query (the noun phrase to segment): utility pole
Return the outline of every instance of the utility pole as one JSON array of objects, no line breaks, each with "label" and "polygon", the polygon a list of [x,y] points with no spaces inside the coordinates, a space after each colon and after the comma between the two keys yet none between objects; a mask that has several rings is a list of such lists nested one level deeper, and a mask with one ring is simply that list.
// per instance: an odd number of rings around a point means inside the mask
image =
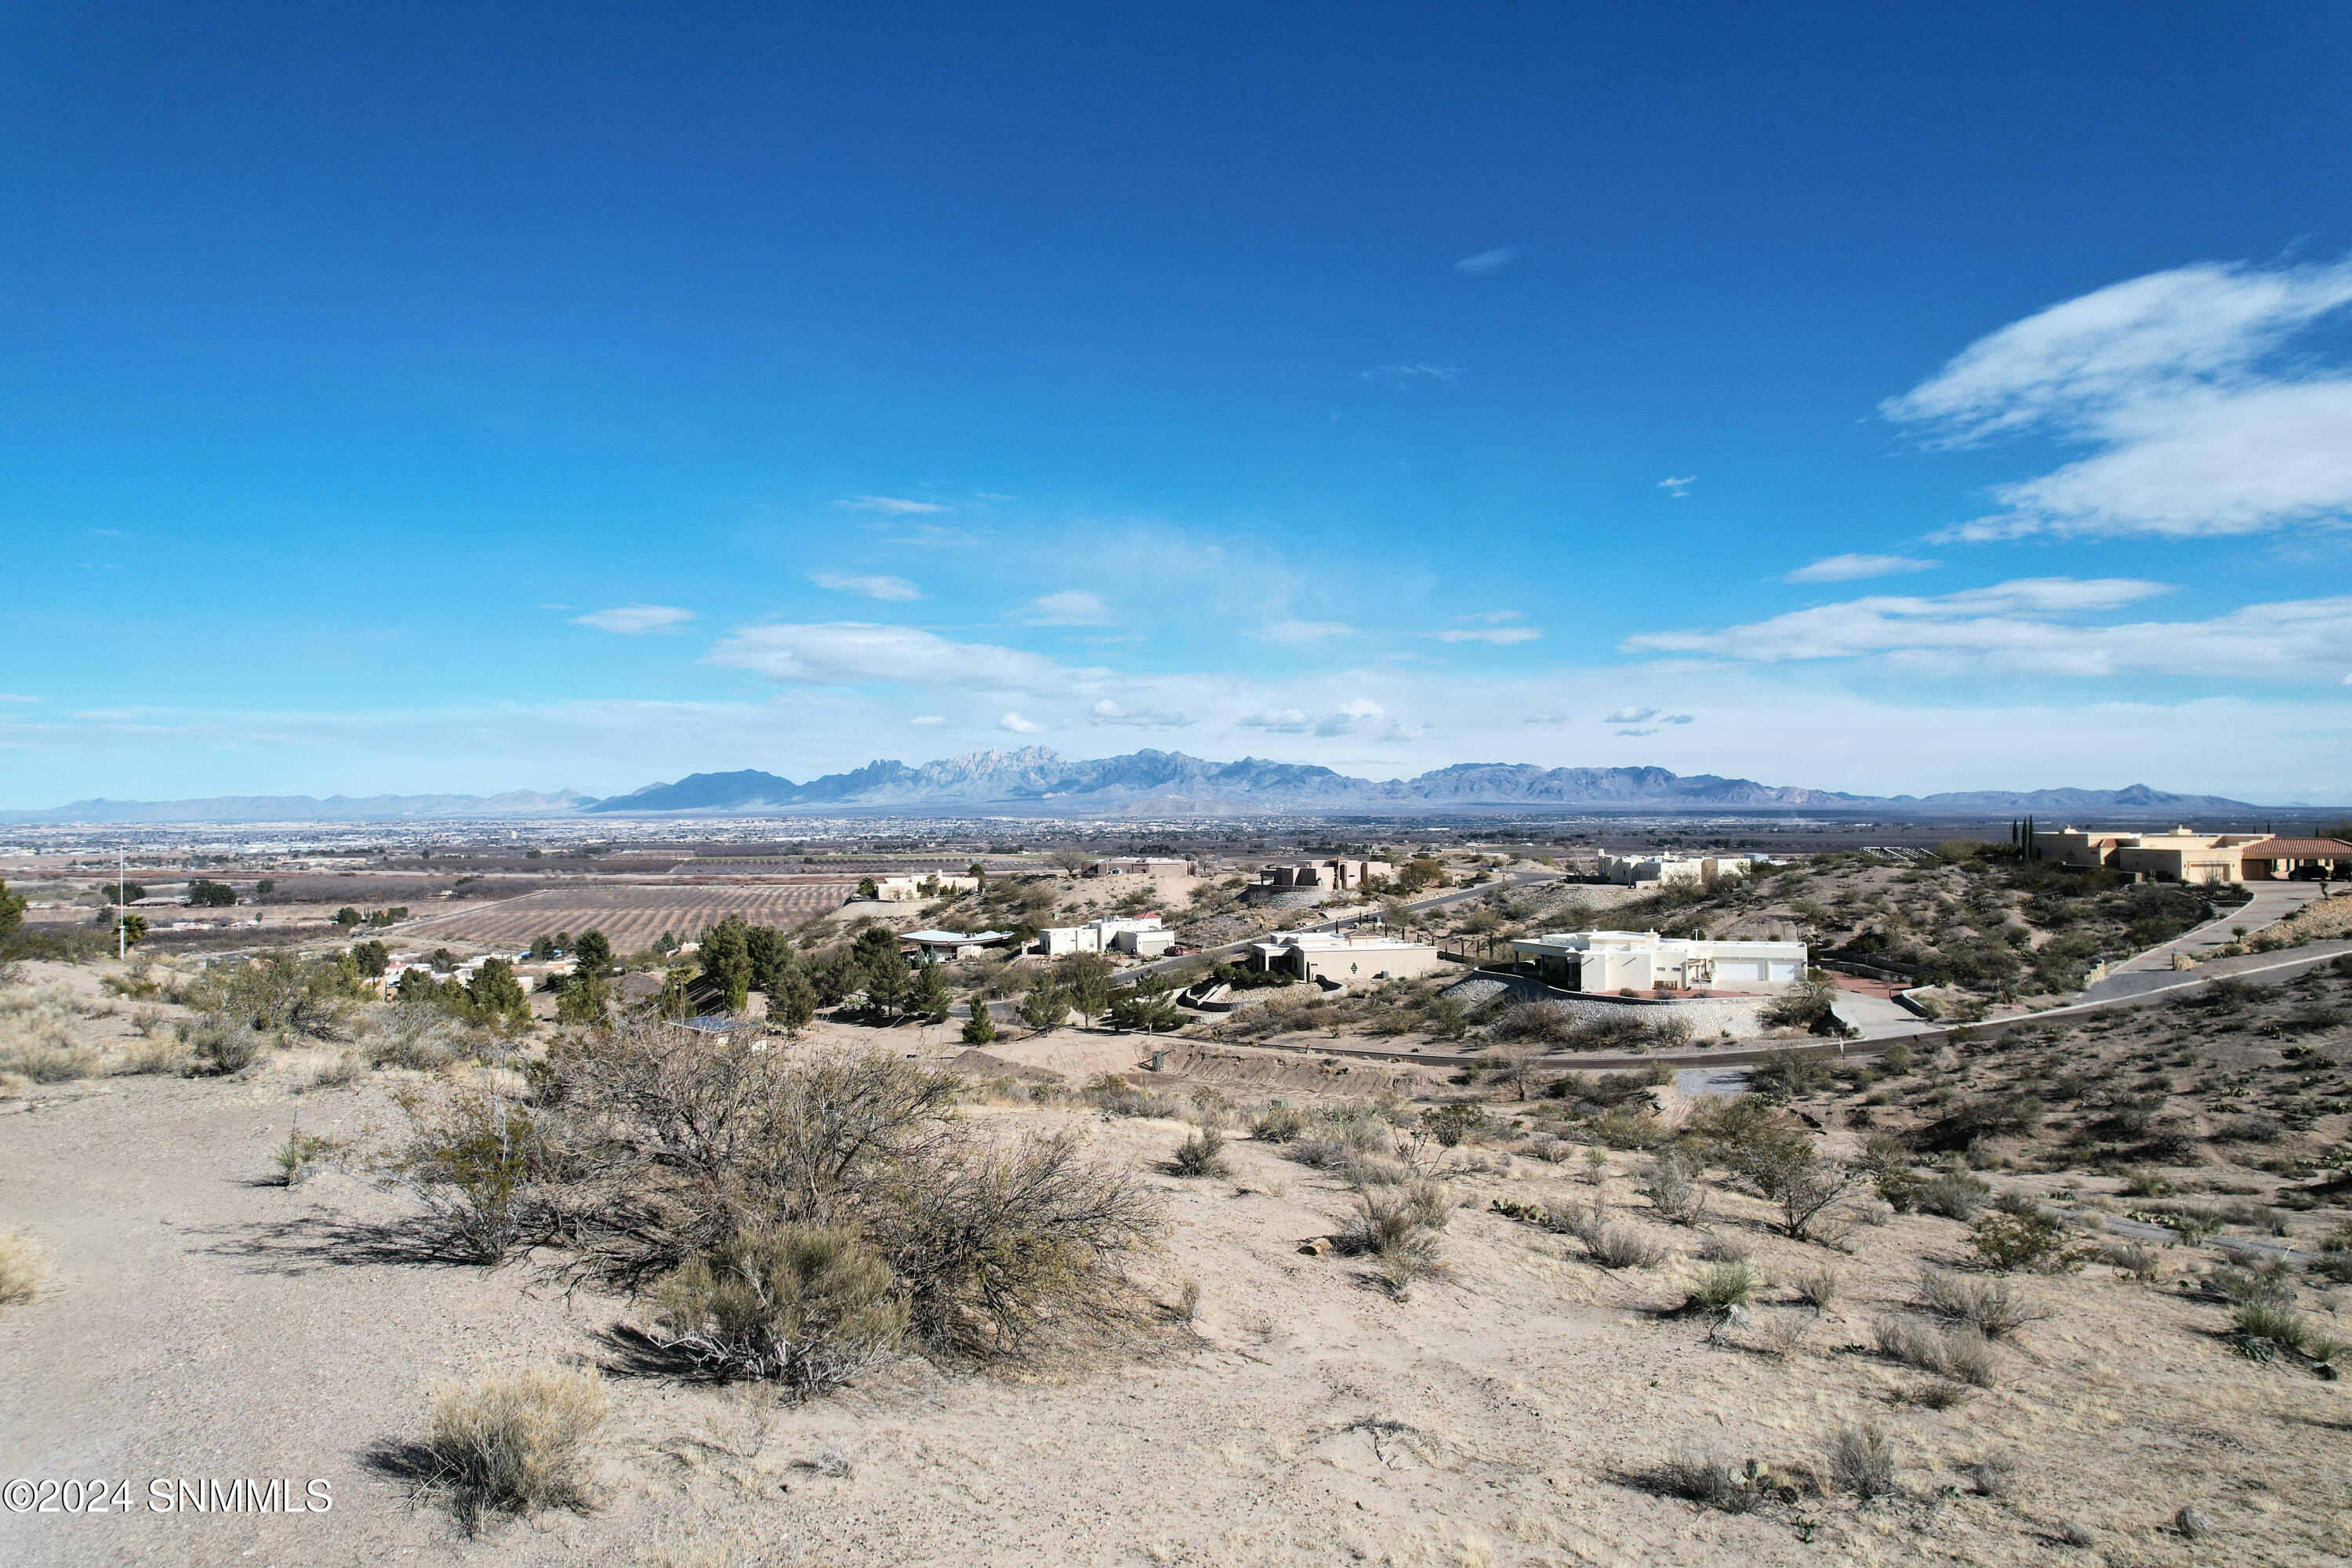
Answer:
[{"label": "utility pole", "polygon": [[127,863],[125,852],[118,851],[118,961],[127,958],[127,910],[124,907],[124,894],[126,890]]}]

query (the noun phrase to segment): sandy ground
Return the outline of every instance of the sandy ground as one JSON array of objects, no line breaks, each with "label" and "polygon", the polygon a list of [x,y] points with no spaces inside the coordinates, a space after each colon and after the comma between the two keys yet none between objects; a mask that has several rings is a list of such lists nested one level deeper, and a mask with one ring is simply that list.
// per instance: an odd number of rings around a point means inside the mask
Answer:
[{"label": "sandy ground", "polygon": [[[2053,1314],[2001,1351],[2001,1383],[1941,1412],[1896,1399],[1924,1379],[1865,1352],[1874,1317],[1906,1310],[1920,1262],[1960,1258],[1964,1228],[1924,1215],[1854,1230],[1849,1254],[1789,1242],[1764,1229],[1759,1202],[1717,1190],[1713,1225],[1780,1285],[1718,1344],[1670,1310],[1699,1267],[1700,1233],[1655,1223],[1626,1155],[1612,1155],[1603,1199],[1673,1249],[1656,1269],[1601,1270],[1574,1240],[1490,1212],[1495,1199],[1559,1205],[1594,1194],[1564,1167],[1469,1146],[1446,1155],[1445,1275],[1393,1301],[1360,1262],[1297,1250],[1340,1224],[1352,1201],[1335,1178],[1244,1141],[1228,1180],[1181,1181],[1163,1170],[1183,1124],[983,1105],[972,1113],[1008,1130],[1083,1123],[1097,1157],[1143,1170],[1171,1205],[1170,1241],[1135,1272],[1143,1301],[1171,1303],[1188,1279],[1202,1291],[1197,1323],[1164,1312],[1122,1352],[1059,1352],[981,1370],[908,1360],[855,1390],[805,1405],[606,1370],[614,1412],[596,1438],[596,1506],[493,1526],[475,1539],[369,1459],[383,1445],[419,1438],[435,1387],[488,1367],[612,1362],[604,1336],[630,1304],[555,1287],[522,1263],[493,1270],[419,1261],[383,1238],[404,1204],[333,1170],[286,1190],[268,1158],[298,1111],[304,1130],[362,1140],[390,1121],[385,1079],[296,1096],[318,1054],[284,1052],[239,1080],[113,1078],[0,1105],[0,1218],[50,1250],[55,1271],[34,1303],[0,1310],[0,1477],[131,1479],[141,1505],[100,1517],[0,1513],[0,1563],[48,1564],[1015,1564],[2134,1563],[2312,1564],[2352,1553],[2352,1386],[2232,1353],[2221,1312],[2178,1288],[2211,1259],[2174,1249],[2156,1287],[2101,1268],[2021,1282]],[[1679,1448],[1799,1471],[1841,1423],[1875,1422],[1896,1444],[1904,1496],[1866,1504],[1820,1496],[1738,1517],[1654,1493],[1639,1475]],[[1362,1095],[1379,1086],[1267,1053],[1186,1046],[1154,1087],[1255,1096]],[[289,1516],[153,1514],[142,1503],[153,1477],[323,1479],[334,1508]],[[1134,1042],[1072,1033],[993,1046],[990,1055],[1076,1079],[1134,1064]],[[1798,1304],[1785,1282],[1826,1262],[1843,1271],[1843,1291],[1825,1314]],[[943,1058],[961,1050],[951,1029],[891,1031],[892,1044]],[[2007,1497],[1979,1496],[1969,1467],[1992,1458],[2016,1467]],[[2214,1533],[2192,1543],[2168,1523],[2184,1504],[2205,1511]],[[847,1458],[845,1476],[814,1468],[826,1447]],[[1388,1088],[1429,1090],[1402,1068]]]}]

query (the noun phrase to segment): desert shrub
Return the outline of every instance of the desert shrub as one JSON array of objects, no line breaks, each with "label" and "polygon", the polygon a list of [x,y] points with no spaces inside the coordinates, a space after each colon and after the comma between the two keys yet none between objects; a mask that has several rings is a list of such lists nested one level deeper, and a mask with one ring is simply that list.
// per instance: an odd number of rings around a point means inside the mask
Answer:
[{"label": "desert shrub", "polygon": [[2288,1304],[2254,1300],[2237,1306],[2232,1312],[2233,1332],[2242,1340],[2260,1341],[2289,1350],[2302,1350],[2312,1333],[2306,1321]]},{"label": "desert shrub", "polygon": [[1759,1279],[1750,1265],[1743,1261],[1717,1263],[1702,1269],[1687,1293],[1684,1311],[1718,1318],[1728,1314],[1733,1308],[1748,1305],[1759,1285]]},{"label": "desert shrub", "polygon": [[1490,1030],[1495,1039],[1565,1046],[1578,1036],[1579,1021],[1576,1012],[1564,1003],[1549,1000],[1537,1000],[1507,1006]]},{"label": "desert shrub", "polygon": [[1664,1244],[1640,1228],[1616,1221],[1596,1194],[1589,1207],[1564,1206],[1549,1215],[1551,1227],[1574,1236],[1585,1247],[1592,1260],[1605,1268],[1654,1268],[1664,1260],[1668,1250]]},{"label": "desert shrub", "polygon": [[1670,1150],[1648,1163],[1643,1192],[1649,1196],[1661,1217],[1676,1224],[1694,1225],[1706,1213],[1707,1194],[1697,1180],[1693,1160],[1679,1150]]},{"label": "desert shrub", "polygon": [[2107,1246],[2099,1252],[2099,1261],[2123,1270],[2142,1282],[2152,1282],[2160,1277],[2161,1269],[2161,1255],[2158,1249],[2140,1242]]},{"label": "desert shrub", "polygon": [[1295,1106],[1280,1101],[1270,1101],[1255,1114],[1249,1124],[1252,1136],[1261,1142],[1278,1145],[1295,1142],[1307,1128],[1306,1115]]},{"label": "desert shrub", "polygon": [[2283,1124],[2272,1116],[2257,1115],[2237,1118],[2222,1125],[2215,1135],[2221,1140],[2264,1144],[2275,1142],[2284,1135],[2285,1130]]},{"label": "desert shrub", "polygon": [[1420,1118],[1423,1126],[1442,1147],[1451,1148],[1458,1146],[1471,1134],[1486,1130],[1491,1120],[1483,1107],[1474,1102],[1459,1102],[1423,1110]]},{"label": "desert shrub", "polygon": [[1841,1272],[1834,1268],[1825,1266],[1800,1272],[1790,1283],[1800,1298],[1819,1311],[1825,1311],[1833,1304],[1842,1289],[1843,1279]]},{"label": "desert shrub", "polygon": [[1962,1383],[1980,1387],[1993,1386],[1998,1375],[1998,1358],[1990,1342],[1979,1330],[1964,1326],[1944,1333],[1942,1350],[1945,1373]]},{"label": "desert shrub", "polygon": [[284,1030],[326,1038],[338,1038],[353,1000],[367,994],[357,964],[323,959],[303,960],[278,952],[207,974],[217,994],[212,1008],[264,1034]]},{"label": "desert shrub", "polygon": [[1394,1147],[1394,1137],[1387,1123],[1367,1106],[1349,1106],[1324,1112],[1315,1131],[1297,1140],[1286,1150],[1287,1156],[1308,1165],[1325,1169],[1342,1169],[1360,1160],[1388,1155]]},{"label": "desert shrub", "polygon": [[2292,1306],[2296,1298],[2293,1283],[2276,1273],[2236,1266],[2224,1266],[2212,1268],[2200,1284],[2204,1292],[2235,1305],[2263,1304]]},{"label": "desert shrub", "polygon": [[431,1072],[440,1070],[466,1054],[463,1030],[438,1006],[408,1002],[377,1012],[357,1046],[373,1066]]},{"label": "desert shrub", "polygon": [[1639,1479],[1656,1491],[1733,1513],[1749,1512],[1769,1498],[1773,1489],[1769,1472],[1752,1460],[1737,1469],[1722,1459],[1678,1451]]},{"label": "desert shrub", "polygon": [[1636,1150],[1650,1148],[1671,1138],[1671,1131],[1655,1116],[1622,1108],[1608,1112],[1591,1123],[1591,1135],[1612,1149]]},{"label": "desert shrub", "polygon": [[1972,1224],[1970,1242],[1984,1266],[2000,1270],[2030,1269],[2049,1271],[2076,1267],[2092,1253],[2090,1247],[2069,1246],[2065,1226],[2054,1216],[2039,1212],[2025,1214],[2003,1212],[1984,1215]]},{"label": "desert shrub", "polygon": [[552,1507],[582,1507],[587,1502],[588,1467],[584,1447],[607,1414],[608,1403],[594,1373],[531,1370],[512,1373],[486,1375],[468,1387],[445,1390],[436,1399],[426,1447],[432,1483],[450,1495],[459,1520],[471,1532],[486,1512],[528,1513]]},{"label": "desert shrub", "polygon": [[1873,1423],[1841,1426],[1833,1433],[1827,1447],[1828,1468],[1832,1480],[1841,1488],[1865,1500],[1894,1494],[1897,1490],[1895,1480],[1895,1458],[1892,1445],[1884,1431]]},{"label": "desert shrub", "polygon": [[1146,1119],[1178,1119],[1183,1114],[1183,1102],[1176,1097],[1160,1091],[1122,1085],[1117,1088],[1100,1091],[1096,1102],[1105,1116]]},{"label": "desert shrub", "polygon": [[889,1267],[851,1227],[790,1226],[737,1235],[714,1259],[693,1258],[660,1285],[656,1297],[656,1341],[688,1356],[708,1374],[776,1382],[795,1396],[809,1395],[852,1380],[894,1354],[907,1333],[908,1308],[893,1292]]},{"label": "desert shrub", "polygon": [[1938,1376],[1927,1382],[1898,1390],[1895,1396],[1902,1403],[1939,1411],[1956,1408],[1973,1396],[1972,1391],[1961,1384]]},{"label": "desert shrub", "polygon": [[905,1291],[914,1331],[934,1347],[983,1353],[1013,1349],[1055,1323],[1102,1314],[1121,1284],[1118,1260],[1154,1241],[1165,1225],[1160,1202],[1124,1172],[1086,1161],[1078,1134],[1068,1131],[1006,1142],[971,1132],[943,1134],[905,1155],[884,1181],[869,1232],[882,1247]]},{"label": "desert shrub", "polygon": [[1172,1168],[1175,1174],[1185,1177],[1223,1177],[1231,1174],[1231,1167],[1223,1153],[1227,1136],[1219,1127],[1210,1125],[1195,1129],[1178,1147],[1172,1160]]},{"label": "desert shrub", "polygon": [[195,1072],[222,1077],[238,1072],[252,1065],[271,1044],[270,1037],[238,1019],[210,1014],[183,1024],[181,1041]]},{"label": "desert shrub", "polygon": [[1916,1206],[1921,1211],[1965,1222],[1972,1218],[1983,1205],[1990,1187],[1979,1178],[1965,1173],[1948,1173],[1935,1177],[1918,1184],[1915,1196]]},{"label": "desert shrub", "polygon": [[1947,1321],[1974,1327],[1990,1339],[1999,1340],[2048,1315],[2046,1310],[2019,1294],[2006,1279],[1979,1279],[1929,1267],[1918,1276],[1918,1301],[1924,1310]]},{"label": "desert shrub", "polygon": [[309,1088],[312,1089],[328,1089],[347,1088],[356,1081],[362,1068],[362,1058],[354,1052],[343,1050],[314,1070],[309,1081]]},{"label": "desert shrub", "polygon": [[405,1139],[379,1159],[380,1183],[406,1191],[423,1205],[440,1244],[457,1256],[480,1263],[498,1263],[521,1237],[527,1221],[525,1192],[540,1152],[538,1131],[528,1110],[513,1100],[478,1087],[452,1088],[435,1094],[410,1085],[395,1098],[408,1122]]},{"label": "desert shrub", "polygon": [[1439,1270],[1439,1233],[1446,1225],[1450,1212],[1443,1191],[1434,1181],[1423,1176],[1394,1184],[1369,1186],[1359,1192],[1357,1212],[1335,1239],[1343,1252],[1377,1258],[1382,1283],[1401,1300],[1414,1281]]},{"label": "desert shrub", "polygon": [[1830,1062],[1815,1054],[1781,1049],[1767,1053],[1750,1074],[1750,1087],[1769,1103],[1783,1104],[1793,1099],[1819,1092],[1830,1087],[1832,1077]]},{"label": "desert shrub", "polygon": [[17,1231],[0,1231],[0,1306],[25,1304],[32,1300],[47,1273],[46,1259],[40,1249],[29,1239]]}]

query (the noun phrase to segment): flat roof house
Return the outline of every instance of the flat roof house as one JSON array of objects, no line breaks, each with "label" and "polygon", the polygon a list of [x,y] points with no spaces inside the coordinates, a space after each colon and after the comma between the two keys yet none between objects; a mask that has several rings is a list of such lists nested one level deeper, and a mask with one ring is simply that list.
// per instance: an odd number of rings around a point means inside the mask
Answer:
[{"label": "flat roof house", "polygon": [[1136,917],[1104,917],[1079,926],[1043,928],[1038,934],[1038,944],[1031,950],[1049,956],[1115,951],[1137,952],[1143,933],[1160,932],[1162,924],[1160,915],[1154,914]]},{"label": "flat roof house", "polygon": [[1663,938],[1657,933],[1591,930],[1512,940],[1510,946],[1522,970],[1562,988],[1597,994],[1670,988],[1702,988],[1766,992],[1779,990],[1805,977],[1809,954],[1804,942]]},{"label": "flat roof house", "polygon": [[1722,876],[1746,876],[1751,869],[1751,858],[1745,854],[1713,857],[1685,857],[1672,853],[1619,856],[1604,852],[1599,856],[1599,874],[1607,880],[1624,885],[1712,885]]},{"label": "flat roof house", "polygon": [[1286,973],[1297,980],[1344,985],[1375,980],[1415,977],[1438,968],[1441,961],[1436,946],[1392,937],[1322,932],[1292,932],[1249,946],[1249,967],[1265,973]]},{"label": "flat roof house", "polygon": [[2035,831],[2032,847],[2041,860],[2078,868],[2104,867],[2164,880],[2206,884],[2232,883],[2246,879],[2242,861],[2244,847],[2262,841],[2262,835],[2200,834],[2182,825],[2163,832],[2123,832],[2079,829],[2069,826],[2054,831]]},{"label": "flat roof house", "polygon": [[919,963],[938,963],[971,957],[989,948],[1002,946],[1010,941],[1012,933],[1007,931],[987,931],[973,933],[959,933],[928,930],[903,934],[899,939],[901,952]]}]

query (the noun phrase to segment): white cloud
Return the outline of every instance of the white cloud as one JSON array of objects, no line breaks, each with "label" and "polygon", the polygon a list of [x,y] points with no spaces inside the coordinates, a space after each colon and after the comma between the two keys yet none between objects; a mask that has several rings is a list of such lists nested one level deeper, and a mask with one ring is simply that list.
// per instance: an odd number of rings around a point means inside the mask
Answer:
[{"label": "white cloud", "polygon": [[940,513],[951,510],[945,504],[902,498],[869,495],[858,495],[837,500],[835,505],[848,510],[895,516],[900,516]]},{"label": "white cloud", "polygon": [[585,614],[572,618],[572,623],[612,633],[625,634],[664,633],[677,630],[682,623],[695,619],[693,612],[678,607],[642,605],[631,605]]},{"label": "white cloud", "polygon": [[1089,591],[1066,590],[1042,596],[1033,601],[1023,613],[1021,618],[1032,625],[1091,626],[1115,624],[1117,617],[1111,607],[1100,595]]},{"label": "white cloud", "polygon": [[1849,552],[1818,560],[1785,574],[1780,581],[1792,584],[1845,582],[1930,570],[1941,564],[1936,561],[1895,555]]},{"label": "white cloud", "polygon": [[1654,728],[1627,728],[1615,731],[1615,734],[1622,737],[1641,737],[1655,735],[1660,731]]},{"label": "white cloud", "polygon": [[1039,654],[991,645],[956,643],[921,629],[866,623],[843,622],[805,625],[775,625],[746,628],[721,640],[709,657],[713,664],[752,670],[780,680],[826,685],[850,685],[877,682],[1027,690],[1060,687],[1089,672],[1072,669]]},{"label": "white cloud", "polygon": [[1356,628],[1345,623],[1290,619],[1275,623],[1256,634],[1267,640],[1292,646],[1304,646],[1337,637],[1356,636]]},{"label": "white cloud", "polygon": [[898,602],[918,600],[924,596],[917,585],[903,578],[887,575],[864,575],[829,572],[812,574],[810,581],[826,589],[859,595],[880,601]]},{"label": "white cloud", "polygon": [[1152,730],[1192,728],[1194,721],[1182,712],[1129,709],[1113,700],[1107,699],[1097,703],[1091,710],[1090,721],[1097,726],[1114,726]]},{"label": "white cloud", "polygon": [[999,719],[999,728],[1017,734],[1034,734],[1042,731],[1045,726],[1027,719],[1016,711],[1007,711]]},{"label": "white cloud", "polygon": [[1454,266],[1457,271],[1475,276],[1492,272],[1528,257],[1533,252],[1522,247],[1500,247],[1480,252],[1458,260]]},{"label": "white cloud", "polygon": [[1626,640],[1628,650],[1688,653],[1759,663],[1875,657],[1927,673],[1955,673],[1977,668],[2079,677],[2142,673],[2243,679],[2337,680],[2352,662],[2352,595],[2252,605],[2205,621],[2079,625],[2060,617],[2113,610],[2168,590],[2163,584],[2129,580],[2029,579],[1933,597],[1874,596],[1803,610],[1719,631],[1647,634]]},{"label": "white cloud", "polygon": [[1539,639],[1544,635],[1540,628],[1527,626],[1497,626],[1477,629],[1457,627],[1441,630],[1433,635],[1440,640],[1448,643],[1478,642],[1497,645],[1514,645]]},{"label": "white cloud", "polygon": [[1305,710],[1295,708],[1263,710],[1242,717],[1234,721],[1237,727],[1277,733],[1304,734],[1314,729],[1313,721]]},{"label": "white cloud", "polygon": [[1539,725],[1549,727],[1563,727],[1571,721],[1572,716],[1562,710],[1525,716],[1521,721],[1526,724]]},{"label": "white cloud", "polygon": [[1516,609],[1497,609],[1447,617],[1453,624],[1499,625],[1522,618],[1523,613]]},{"label": "white cloud", "polygon": [[909,723],[915,726],[932,727],[944,725],[947,721],[943,715],[918,715],[909,720]]},{"label": "white cloud", "polygon": [[1462,374],[1459,368],[1424,363],[1408,363],[1375,367],[1359,373],[1361,379],[1388,385],[1399,391],[1409,390],[1416,384],[1453,383]]},{"label": "white cloud", "polygon": [[1671,496],[1679,499],[1686,496],[1696,479],[1696,476],[1683,477],[1670,477],[1658,481],[1658,488],[1666,489]]},{"label": "white cloud", "polygon": [[2352,513],[2352,380],[2341,367],[2279,358],[2290,340],[2352,304],[2352,260],[2269,269],[2208,262],[2142,277],[2059,304],[1982,338],[1912,391],[1880,405],[1889,420],[1918,429],[1931,446],[1953,447],[2035,432],[2094,448],[2092,455],[2038,477],[1992,489],[2001,511],[1958,525],[1937,537],[1977,542],[2037,534],[2188,537],[2243,534],[2299,523],[2340,522]]}]

